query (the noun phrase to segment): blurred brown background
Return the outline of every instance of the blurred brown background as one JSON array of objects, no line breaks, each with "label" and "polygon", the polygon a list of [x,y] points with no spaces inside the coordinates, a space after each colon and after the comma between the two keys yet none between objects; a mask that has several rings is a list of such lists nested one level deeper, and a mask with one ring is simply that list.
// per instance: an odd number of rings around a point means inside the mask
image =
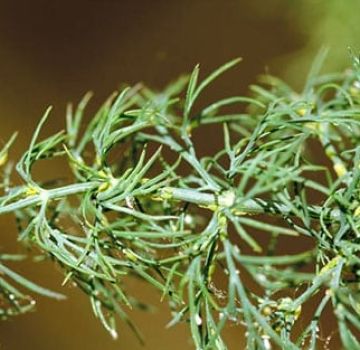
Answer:
[{"label": "blurred brown background", "polygon": [[[9,1],[0,0],[0,143],[4,142],[15,129],[21,132],[11,157],[17,158],[27,145],[36,123],[46,107],[51,103],[55,108],[47,128],[48,133],[64,127],[64,114],[67,101],[77,102],[86,91],[93,90],[96,94],[89,108],[89,113],[122,82],[135,83],[140,81],[159,89],[182,73],[190,71],[196,63],[200,63],[203,75],[230,59],[239,56],[245,58],[238,69],[219,80],[206,96],[210,101],[215,97],[246,93],[247,85],[256,79],[256,75],[265,71],[280,75],[300,86],[308,63],[323,44],[331,47],[328,68],[340,68],[349,63],[345,47],[358,44],[359,34],[356,13],[360,13],[359,1],[352,1],[352,8],[340,1],[240,0],[208,0],[158,1],[140,0]],[[119,341],[113,341],[93,317],[88,299],[76,290],[67,287],[68,301],[58,302],[39,298],[36,312],[0,324],[0,349],[81,349],[98,350],[125,349],[134,350],[142,348],[125,325],[120,325]],[[141,284],[135,283],[132,287],[143,300],[155,303],[158,310],[151,313],[134,312],[130,313],[145,335],[146,343],[145,349],[153,350],[172,349],[191,349],[187,328],[163,329],[170,317],[167,308],[158,304],[159,295]],[[50,264],[29,263],[16,265],[16,270],[37,282],[58,290],[63,276]],[[6,252],[22,252],[16,242],[16,230],[11,216],[0,217],[1,239],[0,250]],[[229,349],[243,349],[241,333],[235,327],[230,332]],[[39,176],[49,177],[62,171],[61,166],[39,169]]]}]

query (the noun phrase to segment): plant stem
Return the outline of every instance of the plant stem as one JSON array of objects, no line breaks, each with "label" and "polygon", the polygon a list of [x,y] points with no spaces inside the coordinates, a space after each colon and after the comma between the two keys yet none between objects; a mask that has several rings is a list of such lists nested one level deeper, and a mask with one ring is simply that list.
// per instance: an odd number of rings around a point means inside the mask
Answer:
[{"label": "plant stem", "polygon": [[[199,206],[232,208],[235,210],[235,214],[248,214],[253,215],[266,213],[276,215],[296,215],[292,211],[292,209],[283,204],[278,203],[274,201],[268,201],[258,198],[241,200],[241,198],[236,198],[235,191],[227,191],[219,195],[215,194],[201,192],[195,189],[185,189],[169,187],[161,189],[161,196],[165,199],[169,199],[180,200],[199,205]],[[312,218],[319,219],[322,209],[320,206],[308,206],[309,213]],[[326,217],[330,220],[334,220],[339,221],[340,219],[341,213],[339,209],[332,209]]]},{"label": "plant stem", "polygon": [[73,184],[50,190],[40,189],[38,194],[33,195],[30,197],[25,198],[4,206],[0,206],[0,215],[12,212],[17,210],[36,205],[40,205],[46,199],[58,199],[70,195],[82,193],[94,188],[100,184],[97,182],[86,182],[88,183]]}]

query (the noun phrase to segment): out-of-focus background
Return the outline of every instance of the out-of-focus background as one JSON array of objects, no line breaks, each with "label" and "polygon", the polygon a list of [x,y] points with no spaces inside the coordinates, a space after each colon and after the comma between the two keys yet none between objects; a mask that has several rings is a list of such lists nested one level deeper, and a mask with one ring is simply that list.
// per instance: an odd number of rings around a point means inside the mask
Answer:
[{"label": "out-of-focus background", "polygon": [[[329,46],[330,52],[325,69],[342,69],[350,64],[347,47],[352,45],[355,50],[360,47],[360,27],[358,23],[360,1],[316,0],[299,1],[293,0],[190,0],[174,1],[124,0],[22,1],[0,0],[0,143],[5,142],[15,129],[21,133],[11,155],[17,159],[28,144],[36,123],[47,106],[51,104],[55,107],[47,127],[49,133],[64,127],[64,114],[67,101],[77,102],[87,90],[92,90],[96,93],[89,109],[89,114],[114,90],[123,82],[132,83],[142,81],[158,90],[182,73],[191,71],[195,63],[200,63],[203,75],[236,56],[244,57],[239,67],[219,80],[209,91],[207,98],[246,93],[248,84],[255,81],[257,75],[265,72],[280,75],[300,89],[311,61],[322,46]],[[26,349],[78,349],[175,350],[192,349],[186,326],[168,330],[163,327],[169,320],[168,308],[157,301],[160,295],[135,281],[131,287],[142,299],[153,303],[157,309],[149,313],[135,311],[129,313],[145,334],[146,348],[141,347],[125,325],[121,325],[119,341],[113,341],[94,318],[87,297],[75,289],[67,286],[68,301],[59,302],[38,298],[37,312],[0,323],[0,349]],[[16,265],[16,270],[37,282],[59,290],[63,275],[50,263],[28,263]],[[0,252],[22,252],[16,241],[16,232],[13,217],[0,217]],[[229,349],[242,349],[242,336],[236,326],[228,332]],[[62,172],[61,164],[37,170],[39,178],[49,178]]]}]

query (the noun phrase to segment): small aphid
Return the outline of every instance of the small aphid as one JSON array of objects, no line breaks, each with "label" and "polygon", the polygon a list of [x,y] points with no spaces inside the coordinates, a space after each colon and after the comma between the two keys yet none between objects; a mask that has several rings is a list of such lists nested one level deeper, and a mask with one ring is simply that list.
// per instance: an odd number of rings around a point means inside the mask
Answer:
[{"label": "small aphid", "polygon": [[26,189],[25,192],[25,196],[30,197],[36,195],[40,194],[39,193],[39,189],[33,186],[29,185]]},{"label": "small aphid", "polygon": [[107,182],[103,182],[98,188],[98,192],[105,192],[106,190],[110,188],[110,183],[106,181]]},{"label": "small aphid", "polygon": [[125,249],[124,248],[123,253],[130,261],[135,262],[138,260],[137,256],[129,249]]},{"label": "small aphid", "polygon": [[345,167],[342,163],[335,163],[333,167],[335,172],[336,173],[338,177],[342,177],[342,176],[346,175],[347,171]]},{"label": "small aphid", "polygon": [[270,306],[265,306],[262,311],[263,315],[266,316],[270,316],[273,312],[273,311]]},{"label": "small aphid", "polygon": [[329,261],[326,265],[322,267],[319,273],[319,275],[322,275],[330,270],[334,269],[338,264],[341,260],[342,258],[341,256],[337,256],[335,257]]},{"label": "small aphid", "polygon": [[301,116],[305,116],[308,110],[307,108],[303,107],[301,108],[300,108],[297,110],[295,111]]},{"label": "small aphid", "polygon": [[359,206],[355,209],[354,213],[354,217],[359,217],[360,215],[360,206]]}]

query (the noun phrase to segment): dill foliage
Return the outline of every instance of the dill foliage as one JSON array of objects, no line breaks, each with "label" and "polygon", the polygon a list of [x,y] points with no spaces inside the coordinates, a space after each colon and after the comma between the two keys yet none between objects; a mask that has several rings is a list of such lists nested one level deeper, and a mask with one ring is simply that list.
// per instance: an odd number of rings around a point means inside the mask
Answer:
[{"label": "dill foliage", "polygon": [[[329,308],[337,322],[340,339],[345,349],[359,349],[360,311],[360,60],[353,55],[353,68],[342,73],[323,75],[319,73],[325,55],[322,51],[314,63],[301,93],[296,92],[281,80],[271,76],[261,76],[259,84],[250,86],[251,97],[236,96],[224,98],[194,112],[197,99],[216,78],[237,64],[239,59],[231,61],[200,81],[198,65],[189,77],[182,77],[159,93],[140,85],[129,87],[109,98],[88,123],[82,122],[84,110],[91,96],[87,94],[75,109],[69,106],[66,117],[66,130],[40,140],[40,134],[50,113],[48,109],[34,132],[30,145],[14,168],[23,182],[15,186],[12,177],[12,162],[7,161],[9,149],[14,140],[14,135],[0,153],[2,173],[0,205],[0,214],[14,213],[19,232],[18,240],[57,263],[64,271],[64,284],[73,283],[89,297],[94,313],[113,337],[117,337],[116,318],[123,319],[141,339],[140,333],[127,315],[129,308],[144,306],[134,295],[129,295],[126,288],[127,278],[135,276],[160,292],[161,300],[168,300],[172,318],[168,326],[187,321],[195,349],[228,349],[222,332],[230,322],[245,334],[246,349],[315,349],[321,346],[319,331],[324,310]],[[3,318],[31,310],[34,303],[25,290],[60,299],[64,296],[34,284],[7,267],[7,260],[19,260],[22,256],[2,254],[0,258],[0,313]],[[44,183],[33,178],[32,167],[40,160],[65,157],[72,172],[72,178]],[[201,157],[194,141],[196,133],[205,137],[210,126],[215,125],[220,146],[218,152]],[[309,302],[313,307],[304,316],[304,308]]]}]

